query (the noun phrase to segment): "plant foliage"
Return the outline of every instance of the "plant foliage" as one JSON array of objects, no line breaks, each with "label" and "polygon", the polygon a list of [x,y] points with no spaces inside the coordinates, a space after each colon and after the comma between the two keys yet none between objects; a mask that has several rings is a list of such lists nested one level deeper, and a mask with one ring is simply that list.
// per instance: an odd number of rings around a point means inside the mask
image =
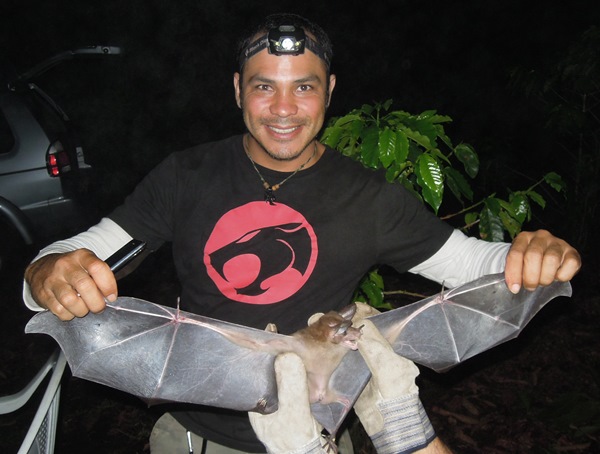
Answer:
[{"label": "plant foliage", "polygon": [[[450,117],[438,114],[435,110],[428,110],[416,115],[400,110],[391,110],[392,99],[382,103],[367,104],[343,116],[331,118],[320,139],[323,143],[360,162],[367,168],[384,170],[387,181],[401,184],[438,214],[445,197],[449,192],[462,207],[458,212],[443,216],[443,220],[462,216],[464,223],[460,228],[467,232],[478,226],[478,237],[490,241],[503,241],[507,235],[512,238],[521,231],[523,223],[531,219],[533,203],[544,208],[545,200],[535,188],[545,182],[558,192],[564,191],[565,186],[559,175],[553,172],[546,175],[526,190],[510,191],[506,200],[492,194],[475,203],[471,182],[479,173],[479,158],[472,145],[465,143],[454,144],[445,132],[444,125],[453,121]],[[362,300],[366,300],[376,307],[385,308],[383,281],[376,270],[367,275],[360,285],[357,297]]]}]

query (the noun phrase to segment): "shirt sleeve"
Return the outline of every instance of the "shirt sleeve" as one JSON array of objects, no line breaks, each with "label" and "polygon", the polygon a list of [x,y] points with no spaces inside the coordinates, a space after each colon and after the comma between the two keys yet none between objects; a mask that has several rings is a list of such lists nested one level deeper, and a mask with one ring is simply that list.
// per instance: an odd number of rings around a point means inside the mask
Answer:
[{"label": "shirt sleeve", "polygon": [[[58,241],[51,244],[42,249],[33,260],[34,262],[44,256],[54,253],[64,253],[84,248],[88,249],[95,253],[98,258],[105,260],[126,244],[133,239],[129,234],[116,223],[108,218],[103,218],[99,223],[86,231],[68,239]],[[31,294],[29,285],[24,281],[23,292],[23,299],[26,306],[30,309],[36,311],[43,310],[35,302]]]},{"label": "shirt sleeve", "polygon": [[428,259],[408,271],[412,273],[420,275],[449,287],[454,287],[474,280],[486,274],[498,273],[504,271],[506,257],[511,244],[499,242],[488,242],[467,236],[458,230],[454,230],[448,239],[438,251]]}]

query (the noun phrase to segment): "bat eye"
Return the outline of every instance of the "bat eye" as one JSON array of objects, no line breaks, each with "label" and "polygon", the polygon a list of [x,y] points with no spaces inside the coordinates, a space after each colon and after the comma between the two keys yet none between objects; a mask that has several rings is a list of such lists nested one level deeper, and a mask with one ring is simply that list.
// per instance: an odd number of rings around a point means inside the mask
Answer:
[{"label": "bat eye", "polygon": [[336,332],[336,335],[346,335],[348,327],[346,326],[340,326]]},{"label": "bat eye", "polygon": [[346,335],[347,333],[348,328],[351,326],[351,322],[345,322],[341,323],[337,331],[336,330],[336,335]]}]

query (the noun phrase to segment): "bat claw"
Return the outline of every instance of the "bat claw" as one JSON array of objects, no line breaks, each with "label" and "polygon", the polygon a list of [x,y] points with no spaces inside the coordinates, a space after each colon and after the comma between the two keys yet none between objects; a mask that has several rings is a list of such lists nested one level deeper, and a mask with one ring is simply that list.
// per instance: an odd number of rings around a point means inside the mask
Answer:
[{"label": "bat claw", "polygon": [[338,452],[338,448],[336,442],[335,435],[331,435],[323,433],[322,436],[323,440],[323,444],[322,446],[324,451],[327,453],[337,454]]}]

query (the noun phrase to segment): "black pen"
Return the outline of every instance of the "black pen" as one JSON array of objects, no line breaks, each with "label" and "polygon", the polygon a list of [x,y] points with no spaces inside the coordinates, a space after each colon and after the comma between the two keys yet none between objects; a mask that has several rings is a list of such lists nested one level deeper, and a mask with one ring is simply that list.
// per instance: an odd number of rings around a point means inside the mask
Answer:
[{"label": "black pen", "polygon": [[115,273],[121,269],[144,250],[146,246],[146,243],[139,240],[133,239],[104,261],[109,265],[111,270]]}]

